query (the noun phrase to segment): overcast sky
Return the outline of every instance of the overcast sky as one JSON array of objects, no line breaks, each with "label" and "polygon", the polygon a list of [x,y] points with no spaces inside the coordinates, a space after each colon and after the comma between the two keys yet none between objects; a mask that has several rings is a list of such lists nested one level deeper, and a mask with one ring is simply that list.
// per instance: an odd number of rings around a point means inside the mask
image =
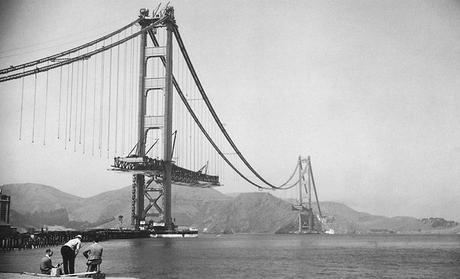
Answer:
[{"label": "overcast sky", "polygon": [[[275,183],[281,182],[289,176],[298,155],[311,155],[319,192],[320,200],[341,201],[356,209],[389,216],[405,215],[418,217],[439,216],[460,221],[460,28],[460,1],[204,1],[171,1],[182,37],[196,69],[209,96],[230,134],[259,172]],[[76,46],[122,26],[136,18],[140,7],[153,8],[157,1],[68,1],[46,0],[35,1],[3,0],[0,4],[0,68],[38,58]],[[18,126],[20,91],[16,85],[0,85],[0,124],[3,131],[0,135],[0,184],[30,182],[46,184],[76,195],[87,196],[129,185],[132,178],[107,172],[110,163],[107,159],[74,153],[56,146],[18,140]],[[255,191],[248,185],[230,180],[220,190],[224,192]]]}]

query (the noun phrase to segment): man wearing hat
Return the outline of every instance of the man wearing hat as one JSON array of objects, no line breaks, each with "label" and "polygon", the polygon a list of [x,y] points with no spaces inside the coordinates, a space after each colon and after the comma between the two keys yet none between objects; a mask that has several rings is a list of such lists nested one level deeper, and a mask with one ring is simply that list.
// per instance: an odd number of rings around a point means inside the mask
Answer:
[{"label": "man wearing hat", "polygon": [[61,250],[62,258],[63,258],[64,272],[66,274],[74,274],[75,272],[74,273],[75,258],[78,253],[81,246],[81,242],[82,236],[78,235],[74,237],[76,238],[70,240],[62,246]]}]

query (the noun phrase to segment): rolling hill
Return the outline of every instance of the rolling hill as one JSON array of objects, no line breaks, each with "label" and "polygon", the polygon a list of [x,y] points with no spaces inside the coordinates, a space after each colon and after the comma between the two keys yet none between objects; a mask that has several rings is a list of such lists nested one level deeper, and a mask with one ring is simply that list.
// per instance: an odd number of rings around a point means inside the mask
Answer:
[{"label": "rolling hill", "polygon": [[11,208],[21,214],[31,213],[41,211],[47,212],[64,208],[70,211],[78,207],[84,199],[61,191],[53,187],[39,184],[28,183],[24,184],[11,184],[0,186],[4,193],[13,197],[19,197],[17,198],[13,198],[11,202]]},{"label": "rolling hill", "polygon": [[[211,233],[282,233],[295,230],[297,223],[297,213],[293,210],[290,202],[278,198],[268,193],[242,193],[232,197],[225,195],[214,189],[173,186],[172,192],[173,198],[172,206],[174,222],[179,225],[193,226]],[[85,229],[90,228],[110,228],[119,226],[118,216],[123,215],[123,227],[129,227],[130,223],[131,199],[131,186],[105,192],[89,198],[83,198],[68,194],[50,186],[29,183],[4,185],[0,187],[4,193],[12,196],[11,209],[11,221],[13,225],[23,229],[30,227],[40,228],[44,225],[63,228]],[[436,219],[436,222],[423,221],[410,217],[389,217],[373,215],[357,211],[343,204],[334,202],[320,202],[322,212],[328,221],[324,227],[333,229],[338,233],[366,233],[374,231],[392,231],[402,233],[460,233],[460,226],[454,222],[443,222]]]}]

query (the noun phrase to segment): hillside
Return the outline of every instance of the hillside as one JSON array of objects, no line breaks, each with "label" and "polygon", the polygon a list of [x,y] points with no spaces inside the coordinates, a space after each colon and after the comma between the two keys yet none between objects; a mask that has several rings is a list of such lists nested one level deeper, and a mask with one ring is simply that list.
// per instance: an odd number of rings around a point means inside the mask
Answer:
[{"label": "hillside", "polygon": [[[411,217],[388,217],[372,215],[354,210],[340,203],[330,202],[324,202],[320,204],[323,215],[327,216],[328,218],[333,220],[327,225],[338,233],[365,233],[371,230],[389,230],[397,232],[412,232],[429,231],[434,228],[426,224],[415,218]],[[316,204],[312,207],[316,210]]]},{"label": "hillside", "polygon": [[[72,228],[81,229],[93,227],[114,227],[119,226],[118,215],[124,216],[123,226],[130,226],[131,204],[131,185],[120,189],[105,192],[89,198],[82,198],[65,193],[53,187],[44,185],[27,183],[28,184],[12,184],[0,186],[4,193],[12,197],[11,208],[11,223],[15,226],[24,229],[28,227],[40,228],[44,225],[59,225]],[[181,187],[182,186],[173,186],[172,192],[173,196],[173,210],[176,223],[189,225],[193,224],[193,220],[201,211],[201,204],[212,201],[222,201],[230,198],[214,189]],[[144,204],[148,204],[147,199]]]},{"label": "hillside", "polygon": [[[278,198],[268,193],[243,193],[232,197],[225,195],[214,189],[173,186],[172,191],[173,198],[172,207],[174,222],[179,225],[193,226],[211,233],[283,233],[296,230],[297,224],[297,213],[293,210],[290,202]],[[11,224],[23,229],[29,227],[40,228],[44,225],[56,227],[82,229],[98,227],[103,228],[119,227],[118,215],[123,215],[123,227],[130,227],[131,197],[131,186],[105,192],[89,198],[83,198],[68,194],[49,186],[34,184],[11,184],[0,187],[5,193],[12,196],[11,210]],[[410,217],[389,217],[379,216],[357,211],[341,203],[329,202],[320,203],[322,212],[328,221],[324,227],[333,229],[338,233],[366,233],[374,231],[392,231],[402,233],[460,233],[460,226],[455,222],[450,222],[440,218],[428,218],[420,220]],[[313,209],[316,213],[316,204]]]},{"label": "hillside", "polygon": [[197,226],[210,232],[215,232],[219,233],[223,232],[244,233],[256,232],[263,233],[274,233],[290,225],[297,220],[297,215],[292,209],[292,205],[267,193],[245,193],[239,195],[232,199],[230,199],[223,203],[208,204],[202,218],[197,218]]},{"label": "hillside", "polygon": [[83,198],[63,192],[53,187],[39,184],[28,183],[24,184],[11,184],[0,186],[4,194],[19,198],[11,200],[11,209],[21,214],[30,213],[41,211],[47,212],[64,208],[70,211],[78,207],[83,199]]},{"label": "hillside", "polygon": [[[104,228],[117,227],[119,224],[117,216],[121,215],[124,216],[123,226],[130,227],[131,203],[131,185],[117,190],[102,193],[93,197],[85,199],[79,208],[71,212],[70,216],[72,220],[85,221],[99,224],[98,227]],[[173,215],[176,224],[187,225],[192,226],[196,226],[194,219],[201,215],[205,203],[225,201],[229,199],[228,197],[214,189],[198,188],[194,188],[179,186],[172,186],[172,207]],[[109,220],[116,217],[114,220],[104,223],[105,220]],[[147,198],[144,205],[148,204]]]},{"label": "hillside", "polygon": [[127,217],[130,216],[131,200],[131,185],[120,189],[109,191],[84,199],[77,208],[69,212],[69,219],[77,221],[85,221],[93,223],[109,219],[115,216],[122,215]]}]

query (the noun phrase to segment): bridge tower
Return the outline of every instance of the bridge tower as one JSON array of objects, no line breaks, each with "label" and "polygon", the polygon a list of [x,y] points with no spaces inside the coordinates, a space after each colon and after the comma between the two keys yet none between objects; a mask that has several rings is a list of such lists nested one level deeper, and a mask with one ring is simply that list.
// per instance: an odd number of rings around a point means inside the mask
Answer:
[{"label": "bridge tower", "polygon": [[[314,233],[320,231],[319,224],[315,224],[315,217],[313,212],[312,201],[312,194],[314,190],[316,199],[319,217],[321,218],[322,215],[319,202],[312,170],[310,156],[303,158],[299,155],[298,162],[298,169],[299,173],[298,188],[299,193],[298,202],[294,207],[298,212],[298,233]],[[304,202],[303,199],[304,192],[308,200]]]},{"label": "bridge tower", "polygon": [[[172,38],[173,28],[175,24],[174,11],[172,7],[167,7],[164,12],[166,17],[164,24],[166,27],[166,46],[160,46],[148,47],[147,40],[147,31],[140,35],[139,74],[139,89],[138,133],[136,153],[138,157],[143,158],[146,154],[146,138],[149,131],[153,129],[158,129],[162,130],[164,168],[161,181],[155,179],[155,176],[151,177],[146,181],[146,174],[141,172],[133,175],[132,202],[132,214],[131,219],[133,227],[138,230],[144,227],[146,215],[150,216],[161,217],[166,229],[173,229],[172,223],[171,204],[171,181],[172,159],[172,131],[173,99],[172,66],[173,45]],[[156,91],[164,94],[164,111],[162,116],[146,115],[146,105],[148,96]],[[147,76],[148,60],[157,58],[163,61],[165,65],[165,76],[160,78]],[[150,19],[148,10],[142,8],[139,14],[141,29],[149,26],[159,19],[153,15]],[[153,214],[148,214],[148,211],[154,206],[157,212]],[[162,204],[160,207],[156,202],[162,197]],[[146,208],[144,203],[145,198],[150,201]],[[155,182],[160,182],[161,187],[154,186]],[[156,193],[155,198],[149,193]],[[148,33],[152,36],[153,33]]]}]

